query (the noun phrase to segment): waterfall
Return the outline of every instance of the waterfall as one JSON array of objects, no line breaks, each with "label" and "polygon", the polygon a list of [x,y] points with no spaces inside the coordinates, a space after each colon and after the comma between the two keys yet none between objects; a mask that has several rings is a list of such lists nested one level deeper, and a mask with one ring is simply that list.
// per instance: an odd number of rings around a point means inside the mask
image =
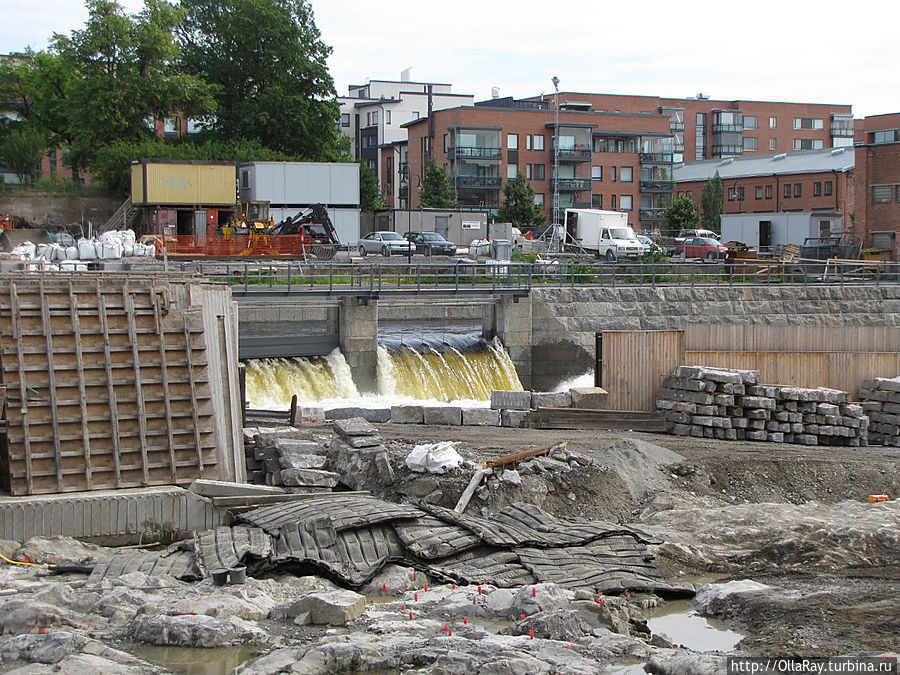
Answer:
[{"label": "waterfall", "polygon": [[296,393],[300,402],[310,404],[351,403],[355,405],[384,405],[421,402],[444,403],[454,401],[462,401],[481,406],[490,400],[491,390],[521,390],[522,386],[507,352],[497,338],[489,342],[475,336],[457,337],[453,339],[423,339],[403,342],[383,341],[377,348],[377,396],[361,396],[352,380],[349,366],[338,349],[325,357],[310,357],[287,359],[257,359],[246,362],[246,390],[249,408],[284,409],[289,406],[292,395]]}]

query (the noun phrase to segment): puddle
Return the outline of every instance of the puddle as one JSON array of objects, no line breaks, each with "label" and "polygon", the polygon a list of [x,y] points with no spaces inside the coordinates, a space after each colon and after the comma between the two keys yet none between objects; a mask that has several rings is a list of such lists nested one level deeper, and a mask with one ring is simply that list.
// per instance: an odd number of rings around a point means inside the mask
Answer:
[{"label": "puddle", "polygon": [[731,652],[744,636],[725,627],[721,622],[701,616],[690,606],[687,600],[670,601],[666,606],[649,611],[647,624],[652,632],[665,634],[677,645],[679,644],[698,652],[708,652],[712,651]]},{"label": "puddle", "polygon": [[213,648],[207,649],[197,648],[156,646],[144,646],[133,651],[137,657],[165,668],[175,673],[190,675],[228,675],[241,664],[253,657],[254,649],[246,647]]}]

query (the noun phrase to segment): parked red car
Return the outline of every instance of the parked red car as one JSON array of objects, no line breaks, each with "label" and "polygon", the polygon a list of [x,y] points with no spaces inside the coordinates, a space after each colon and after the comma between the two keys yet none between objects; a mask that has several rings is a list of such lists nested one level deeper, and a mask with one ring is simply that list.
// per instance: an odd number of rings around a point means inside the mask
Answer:
[{"label": "parked red car", "polygon": [[679,246],[681,258],[697,258],[706,259],[711,261],[725,258],[728,249],[716,240],[711,238],[701,237],[691,237],[684,240]]}]

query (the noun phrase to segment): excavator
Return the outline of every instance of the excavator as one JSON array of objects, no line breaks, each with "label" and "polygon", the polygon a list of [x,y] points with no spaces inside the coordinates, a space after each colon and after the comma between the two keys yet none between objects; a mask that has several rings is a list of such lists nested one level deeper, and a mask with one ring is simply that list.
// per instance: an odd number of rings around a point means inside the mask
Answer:
[{"label": "excavator", "polygon": [[269,202],[243,202],[229,225],[221,229],[226,238],[232,235],[249,235],[248,247],[237,255],[244,256],[274,256],[288,253],[307,256],[312,255],[321,260],[333,259],[340,243],[338,235],[326,210],[321,204],[312,205],[309,209],[274,225],[269,215]]}]

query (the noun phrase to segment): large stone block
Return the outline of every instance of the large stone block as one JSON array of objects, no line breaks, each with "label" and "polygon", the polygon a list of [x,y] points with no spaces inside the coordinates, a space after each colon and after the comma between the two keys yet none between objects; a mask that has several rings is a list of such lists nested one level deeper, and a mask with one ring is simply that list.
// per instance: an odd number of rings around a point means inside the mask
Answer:
[{"label": "large stone block", "polygon": [[293,468],[289,469],[283,469],[280,474],[282,483],[286,486],[293,487],[335,487],[339,481],[340,477],[339,474],[329,471],[313,469]]},{"label": "large stone block", "polygon": [[373,409],[353,407],[347,407],[345,408],[334,408],[325,410],[325,416],[327,420],[338,420],[347,419],[355,417],[361,417],[369,422],[376,423],[382,423],[389,422],[391,418],[391,408],[377,408]]},{"label": "large stone block", "polygon": [[391,422],[401,424],[422,424],[424,421],[423,406],[404,405],[399,406],[392,406],[391,411]]},{"label": "large stone block", "polygon": [[494,390],[491,395],[491,408],[503,410],[519,410],[526,411],[530,409],[531,403],[531,392],[525,391],[500,391]]},{"label": "large stone block", "polygon": [[525,410],[501,410],[501,426],[505,427],[516,428],[527,427],[527,423],[529,411]]},{"label": "large stone block", "polygon": [[288,610],[288,615],[297,619],[299,623],[308,623],[320,625],[344,625],[362,616],[365,609],[365,596],[348,590],[328,590],[315,592],[293,603]]},{"label": "large stone block", "polygon": [[609,399],[609,392],[601,387],[574,387],[568,391],[572,398],[572,407],[577,408],[595,410],[605,410]]},{"label": "large stone block", "polygon": [[488,408],[462,408],[462,424],[473,426],[500,426],[501,422],[501,415],[499,410]]},{"label": "large stone block", "polygon": [[462,413],[460,407],[452,406],[423,406],[423,422],[427,425],[448,425],[459,426],[462,422]]},{"label": "large stone block", "polygon": [[540,407],[561,408],[567,408],[571,406],[572,397],[569,391],[564,392],[533,392],[531,396],[531,408],[536,409]]}]

